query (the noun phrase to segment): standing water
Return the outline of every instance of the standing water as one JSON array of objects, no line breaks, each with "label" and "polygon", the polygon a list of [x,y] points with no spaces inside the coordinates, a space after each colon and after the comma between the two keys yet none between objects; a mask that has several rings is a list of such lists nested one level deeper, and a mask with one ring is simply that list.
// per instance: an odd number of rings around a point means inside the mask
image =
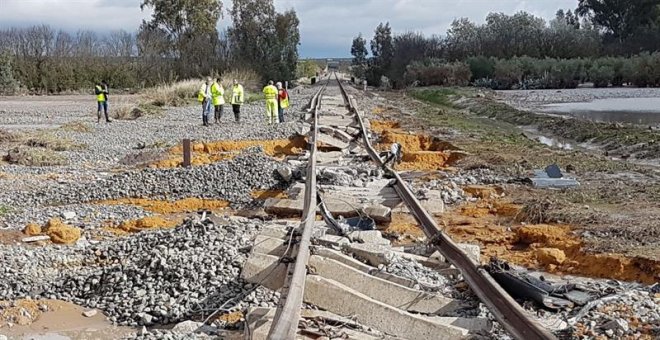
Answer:
[{"label": "standing water", "polygon": [[575,102],[559,103],[543,105],[541,109],[542,112],[566,115],[584,119],[605,122],[618,122],[645,125],[653,125],[660,126],[660,98],[654,97],[652,98],[612,98],[598,99],[588,102]]}]

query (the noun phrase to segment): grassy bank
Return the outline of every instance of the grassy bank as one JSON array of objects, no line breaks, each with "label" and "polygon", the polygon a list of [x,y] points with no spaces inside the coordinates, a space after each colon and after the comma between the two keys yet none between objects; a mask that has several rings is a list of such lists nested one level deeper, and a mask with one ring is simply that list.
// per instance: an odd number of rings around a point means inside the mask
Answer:
[{"label": "grassy bank", "polygon": [[518,110],[504,103],[499,102],[494,99],[492,93],[469,88],[427,88],[413,90],[409,92],[412,97],[438,106],[442,108],[454,110],[466,110],[472,114],[519,126],[533,126],[543,133],[581,143],[587,143],[595,145],[612,155],[624,158],[631,157],[639,159],[655,159],[660,158],[660,132],[639,126],[626,124],[604,123],[578,119],[545,116],[526,111]]}]

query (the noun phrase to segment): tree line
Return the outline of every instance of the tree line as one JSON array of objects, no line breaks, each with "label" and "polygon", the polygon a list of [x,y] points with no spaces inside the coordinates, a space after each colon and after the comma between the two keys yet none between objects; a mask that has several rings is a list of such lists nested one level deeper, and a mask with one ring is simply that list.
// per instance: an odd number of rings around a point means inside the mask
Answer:
[{"label": "tree line", "polygon": [[299,41],[298,18],[294,10],[279,13],[274,9],[273,0],[233,0],[231,8],[227,10],[233,24],[227,30],[219,31],[217,25],[223,14],[223,3],[219,0],[142,0],[141,9],[150,9],[154,12],[149,19],[143,21],[137,33],[124,31],[98,32],[83,30],[73,33],[55,29],[47,25],[0,30],[0,93],[10,93],[20,88],[39,93],[53,93],[88,88],[101,79],[106,79],[114,88],[139,88],[208,75],[218,75],[228,70],[234,69],[255,71],[262,79],[290,80],[295,77]]},{"label": "tree line", "polygon": [[379,24],[369,44],[361,34],[353,39],[351,50],[353,58],[352,69],[355,76],[367,79],[370,84],[379,85],[385,79],[393,87],[402,87],[414,84],[446,84],[459,85],[477,81],[481,84],[497,88],[506,88],[512,86],[544,88],[571,87],[582,81],[594,81],[597,86],[620,84],[621,72],[626,72],[626,81],[643,86],[657,86],[659,82],[652,78],[656,67],[660,67],[659,58],[654,52],[660,49],[660,0],[579,0],[576,10],[558,10],[554,19],[548,21],[525,12],[512,14],[490,13],[482,25],[463,18],[454,20],[445,36],[427,36],[414,32],[393,35],[389,23]]}]

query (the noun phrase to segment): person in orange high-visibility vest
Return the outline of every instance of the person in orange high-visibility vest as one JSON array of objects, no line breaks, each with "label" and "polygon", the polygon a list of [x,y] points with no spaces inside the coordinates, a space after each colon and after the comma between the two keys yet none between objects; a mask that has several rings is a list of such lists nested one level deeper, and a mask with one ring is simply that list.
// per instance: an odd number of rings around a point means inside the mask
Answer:
[{"label": "person in orange high-visibility vest", "polygon": [[278,108],[278,90],[273,84],[272,79],[263,89],[263,93],[265,98],[266,104],[266,116],[268,124],[273,124],[278,122],[278,118],[277,114]]},{"label": "person in orange high-visibility vest", "polygon": [[288,93],[286,89],[282,87],[282,83],[281,82],[277,82],[276,86],[278,89],[278,113],[279,123],[283,123],[284,121],[284,110],[288,108],[289,106],[289,98]]}]

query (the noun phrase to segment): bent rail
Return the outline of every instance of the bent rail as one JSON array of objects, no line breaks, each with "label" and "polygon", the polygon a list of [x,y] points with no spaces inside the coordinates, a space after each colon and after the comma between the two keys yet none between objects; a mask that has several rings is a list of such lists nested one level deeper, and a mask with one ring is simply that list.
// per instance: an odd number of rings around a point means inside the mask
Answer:
[{"label": "bent rail", "polygon": [[[385,166],[386,171],[396,179],[395,189],[418,222],[432,245],[455,266],[459,269],[470,287],[477,296],[488,308],[507,331],[517,339],[525,340],[538,339],[550,340],[556,338],[551,332],[544,328],[535,320],[531,319],[515,300],[495,282],[491,275],[482,269],[457,246],[449,236],[439,229],[435,221],[421,205],[410,189],[395,170]],[[339,84],[341,93],[351,112],[355,113],[361,129],[366,149],[373,161],[382,166],[383,163],[378,154],[371,144],[362,117],[355,104],[354,98],[349,97],[339,78],[334,74]]]},{"label": "bent rail", "polygon": [[303,212],[301,226],[303,230],[293,271],[289,273],[285,286],[287,290],[284,305],[278,306],[274,320],[268,335],[268,339],[278,340],[287,339],[294,339],[298,328],[303,300],[306,272],[306,268],[310,255],[311,235],[314,227],[317,203],[316,168],[316,159],[318,128],[318,115],[321,104],[321,99],[327,83],[315,94],[310,103],[310,109],[313,114],[313,122],[311,126],[308,143],[310,147],[310,153],[306,173],[306,179]]}]

